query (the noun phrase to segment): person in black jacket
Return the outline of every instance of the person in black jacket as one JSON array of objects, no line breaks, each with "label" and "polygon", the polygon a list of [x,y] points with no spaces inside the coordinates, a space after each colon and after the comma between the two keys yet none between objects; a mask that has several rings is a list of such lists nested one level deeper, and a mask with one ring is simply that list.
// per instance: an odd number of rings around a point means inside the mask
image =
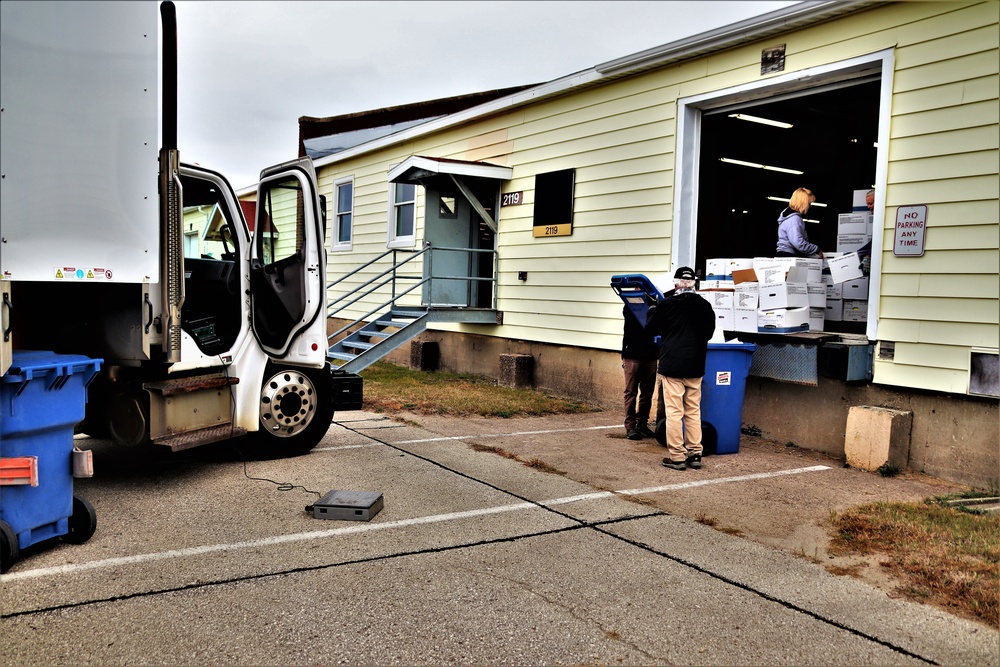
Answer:
[{"label": "person in black jacket", "polygon": [[695,292],[696,275],[690,267],[680,267],[674,275],[675,290],[671,296],[666,297],[650,310],[646,329],[653,335],[661,336],[657,374],[664,396],[666,424],[666,437],[669,456],[663,459],[664,466],[677,470],[701,468],[702,445],[701,412],[700,408],[702,379],[705,373],[708,343],[715,331],[716,318],[710,303]]},{"label": "person in black jacket", "polygon": [[631,440],[640,440],[645,437],[656,437],[648,425],[652,402],[652,398],[656,377],[658,350],[652,336],[638,320],[629,307],[623,307],[624,328],[621,357],[624,374],[624,426],[626,430],[626,437]]}]

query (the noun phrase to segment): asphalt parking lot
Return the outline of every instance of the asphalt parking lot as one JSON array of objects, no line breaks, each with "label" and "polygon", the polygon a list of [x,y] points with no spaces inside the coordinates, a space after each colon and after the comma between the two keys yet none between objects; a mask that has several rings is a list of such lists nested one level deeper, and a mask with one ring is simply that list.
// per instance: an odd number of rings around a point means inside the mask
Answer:
[{"label": "asphalt parking lot", "polygon": [[[372,412],[339,413],[324,441],[308,457],[246,463],[231,444],[170,455],[115,449],[94,440],[95,478],[77,481],[75,490],[97,508],[98,530],[85,545],[54,545],[29,554],[0,579],[0,663],[12,665],[95,664],[358,664],[670,664],[703,665],[905,664],[1000,665],[1000,632],[932,608],[897,599],[859,580],[833,575],[793,546],[817,530],[808,517],[859,499],[919,495],[935,488],[932,479],[883,480],[810,454],[747,446],[738,454],[707,458],[703,471],[672,472],[656,465],[663,452],[654,443],[626,441],[611,415],[600,413],[514,420],[423,418],[395,421]],[[329,490],[381,492],[385,507],[368,521],[320,521],[304,510]],[[697,516],[711,516],[729,531],[698,523]]]}]

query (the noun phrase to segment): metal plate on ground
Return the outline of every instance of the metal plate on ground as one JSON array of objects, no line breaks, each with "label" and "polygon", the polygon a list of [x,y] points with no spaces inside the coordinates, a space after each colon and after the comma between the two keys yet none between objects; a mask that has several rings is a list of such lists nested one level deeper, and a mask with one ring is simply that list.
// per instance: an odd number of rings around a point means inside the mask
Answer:
[{"label": "metal plate on ground", "polygon": [[367,521],[374,517],[383,507],[383,493],[376,492],[331,490],[312,506],[314,518],[334,520],[344,520]]}]

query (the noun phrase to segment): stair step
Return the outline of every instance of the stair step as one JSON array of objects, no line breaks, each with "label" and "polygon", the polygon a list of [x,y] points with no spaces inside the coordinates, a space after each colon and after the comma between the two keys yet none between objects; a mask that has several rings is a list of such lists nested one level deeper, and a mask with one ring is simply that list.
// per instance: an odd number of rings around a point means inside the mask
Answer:
[{"label": "stair step", "polygon": [[345,361],[351,361],[360,355],[356,355],[347,353],[339,352],[328,351],[327,356],[329,358],[337,359]]},{"label": "stair step", "polygon": [[241,436],[246,434],[246,430],[240,427],[236,427],[229,424],[223,424],[184,433],[176,434],[153,440],[154,444],[169,447],[174,452]]},{"label": "stair step", "polygon": [[415,319],[423,316],[427,314],[426,311],[416,310],[391,310],[390,313],[391,317],[398,317]]},{"label": "stair step", "polygon": [[356,340],[354,341],[346,340],[341,342],[341,345],[346,348],[365,350],[371,349],[376,344]]},{"label": "stair step", "polygon": [[175,379],[157,382],[144,383],[142,388],[159,392],[162,396],[171,396],[238,384],[240,378],[214,374],[209,375]]}]

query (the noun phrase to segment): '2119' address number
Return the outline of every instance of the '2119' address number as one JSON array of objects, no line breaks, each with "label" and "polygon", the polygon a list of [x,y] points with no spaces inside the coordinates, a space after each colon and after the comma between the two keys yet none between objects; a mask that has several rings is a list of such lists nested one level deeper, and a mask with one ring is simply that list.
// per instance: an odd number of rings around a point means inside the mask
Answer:
[{"label": "'2119' address number", "polygon": [[501,206],[508,206],[519,205],[523,203],[523,191],[516,191],[518,192],[502,193]]}]

